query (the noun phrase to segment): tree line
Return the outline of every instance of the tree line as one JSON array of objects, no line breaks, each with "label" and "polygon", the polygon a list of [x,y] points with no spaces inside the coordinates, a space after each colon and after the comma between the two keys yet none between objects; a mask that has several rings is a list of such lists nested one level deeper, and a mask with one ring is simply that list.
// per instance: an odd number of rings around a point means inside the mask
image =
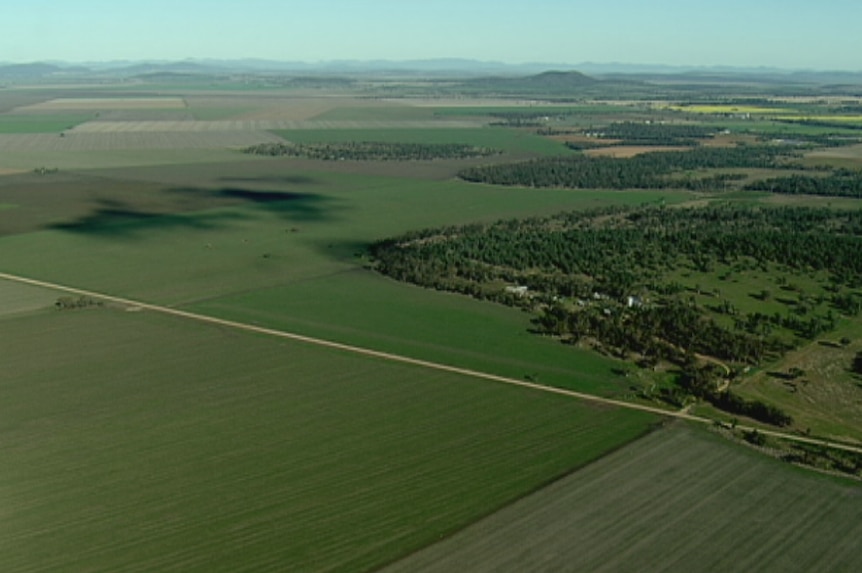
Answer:
[{"label": "tree line", "polygon": [[783,194],[800,194],[825,196],[862,198],[862,171],[855,171],[847,169],[839,169],[827,176],[815,176],[794,174],[786,177],[769,178],[751,183],[746,186],[747,190],[766,191]]},{"label": "tree line", "polygon": [[358,142],[341,142],[339,143],[317,143],[305,144],[283,143],[264,143],[248,147],[242,150],[245,153],[255,155],[293,157],[328,161],[348,160],[353,161],[400,161],[446,159],[463,159],[483,157],[499,154],[499,150],[456,143],[439,144],[419,143]]},{"label": "tree line", "polygon": [[660,189],[681,187],[684,183],[669,176],[684,171],[725,168],[778,168],[787,166],[787,158],[794,153],[786,147],[741,145],[736,147],[720,148],[699,147],[684,151],[671,151],[646,153],[630,158],[590,157],[579,154],[568,156],[543,158],[522,162],[473,167],[462,171],[458,176],[467,181],[500,185],[553,188],[593,189],[597,188],[618,189]]},{"label": "tree line", "polygon": [[619,145],[657,145],[680,146],[693,146],[698,145],[700,141],[714,136],[720,128],[696,124],[678,124],[658,122],[628,122],[616,122],[595,130],[602,139],[620,140]]}]

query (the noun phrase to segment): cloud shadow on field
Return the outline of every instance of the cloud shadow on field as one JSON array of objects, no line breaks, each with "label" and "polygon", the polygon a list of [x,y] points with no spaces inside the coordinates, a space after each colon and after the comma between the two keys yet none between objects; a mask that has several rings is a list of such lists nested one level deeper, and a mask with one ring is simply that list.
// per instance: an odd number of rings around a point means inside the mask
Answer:
[{"label": "cloud shadow on field", "polygon": [[[50,224],[48,228],[77,233],[128,238],[142,237],[148,231],[181,229],[198,230],[214,230],[228,227],[234,222],[254,217],[254,212],[274,214],[288,222],[295,223],[321,222],[335,219],[334,213],[342,208],[333,204],[334,199],[318,194],[276,190],[263,190],[240,187],[206,188],[189,187],[164,189],[158,193],[120,201],[112,198],[97,198],[90,211],[72,220]],[[250,207],[249,212],[220,210],[230,207]]]},{"label": "cloud shadow on field", "polygon": [[71,221],[56,223],[48,226],[52,229],[87,234],[129,238],[137,234],[150,230],[160,230],[184,228],[198,230],[210,230],[223,227],[241,218],[240,215],[229,213],[175,213],[147,210],[115,200],[98,200],[98,206],[89,213]]},{"label": "cloud shadow on field", "polygon": [[335,205],[336,199],[315,193],[264,189],[265,190],[242,187],[224,187],[216,189],[186,188],[176,188],[169,191],[187,199],[191,198],[220,206],[251,205],[263,211],[277,214],[286,220],[292,222],[307,222],[335,220],[335,213],[344,207]]},{"label": "cloud shadow on field", "polygon": [[244,177],[240,176],[220,177],[218,181],[229,183],[259,183],[278,184],[301,185],[312,185],[317,184],[317,179],[305,176],[296,175],[292,176],[250,176]]}]

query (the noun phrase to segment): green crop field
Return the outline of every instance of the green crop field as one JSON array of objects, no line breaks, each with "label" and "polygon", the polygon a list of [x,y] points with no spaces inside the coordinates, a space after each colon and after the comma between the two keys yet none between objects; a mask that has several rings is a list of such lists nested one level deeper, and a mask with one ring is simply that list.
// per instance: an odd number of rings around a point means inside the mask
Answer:
[{"label": "green crop field", "polygon": [[627,380],[609,375],[620,362],[565,346],[553,339],[529,334],[529,317],[523,312],[491,303],[477,303],[456,295],[431,292],[383,278],[367,271],[352,270],[279,287],[204,301],[190,307],[193,311],[247,323],[262,324],[326,339],[520,379],[527,377],[546,384],[604,395],[618,395],[627,391]]},{"label": "green crop field", "polygon": [[4,316],[41,310],[53,304],[57,298],[57,293],[48,289],[44,289],[16,284],[6,281],[0,281],[0,317]]},{"label": "green crop field", "polygon": [[376,106],[352,107],[340,107],[315,116],[315,120],[333,120],[337,121],[344,120],[429,120],[435,117],[435,108],[407,106],[392,104],[383,104]]},{"label": "green crop field", "polygon": [[0,134],[60,133],[94,118],[92,114],[63,115],[47,114],[30,114],[22,115],[2,114],[0,118]]},{"label": "green crop field", "polygon": [[447,573],[453,571],[523,573],[553,571],[708,571],[725,572],[856,571],[862,568],[862,554],[857,541],[862,532],[862,500],[858,483],[836,481],[790,469],[780,463],[737,448],[703,432],[675,426],[656,432],[478,523],[457,535],[383,570],[387,573]]},{"label": "green crop field", "polygon": [[0,530],[0,570],[17,572],[68,571],[361,571],[381,565],[449,533],[641,434],[653,420],[649,415],[588,407],[568,399],[253,335],[120,308],[106,307],[64,311],[48,310],[0,318],[3,414],[0,424]]}]

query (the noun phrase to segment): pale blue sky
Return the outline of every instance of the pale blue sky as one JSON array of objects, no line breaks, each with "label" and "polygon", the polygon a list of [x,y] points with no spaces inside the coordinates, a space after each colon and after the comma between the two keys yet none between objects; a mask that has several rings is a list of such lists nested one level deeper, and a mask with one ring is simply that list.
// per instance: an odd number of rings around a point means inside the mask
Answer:
[{"label": "pale blue sky", "polygon": [[588,0],[428,0],[420,2],[411,0],[230,0],[0,0],[0,61],[27,62],[42,60],[101,61],[120,59],[261,58],[315,62],[336,59],[419,59],[454,57],[517,63],[528,62],[578,63],[587,61],[682,65],[773,66],[796,69],[862,70],[862,0]]}]

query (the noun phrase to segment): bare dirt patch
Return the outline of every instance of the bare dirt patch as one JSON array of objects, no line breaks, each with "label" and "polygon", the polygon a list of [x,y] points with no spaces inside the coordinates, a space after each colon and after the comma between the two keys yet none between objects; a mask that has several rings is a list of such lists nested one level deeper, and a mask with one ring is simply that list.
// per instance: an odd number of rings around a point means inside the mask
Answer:
[{"label": "bare dirt patch", "polygon": [[596,157],[630,158],[641,154],[653,152],[680,151],[684,151],[689,149],[685,147],[663,146],[611,146],[587,150],[585,154]]},{"label": "bare dirt patch", "polygon": [[565,143],[572,143],[587,144],[599,146],[606,146],[615,145],[621,142],[620,140],[610,139],[599,139],[582,134],[576,134],[560,134],[549,136],[549,139]]},{"label": "bare dirt patch", "polygon": [[17,109],[18,112],[50,112],[76,110],[90,111],[113,110],[146,109],[182,109],[186,107],[184,99],[180,97],[147,97],[125,98],[59,98]]},{"label": "bare dirt patch", "polygon": [[[310,120],[324,113],[339,107],[349,106],[354,107],[360,107],[371,106],[366,100],[361,100],[350,98],[318,97],[316,98],[295,98],[278,100],[271,102],[267,102],[265,106],[239,115],[237,119],[250,120],[291,121],[303,121]],[[260,105],[259,99],[255,104]]]},{"label": "bare dirt patch", "polygon": [[814,151],[806,155],[812,158],[820,158],[827,159],[832,158],[862,160],[862,144],[851,146]]},{"label": "bare dirt patch", "polygon": [[178,130],[160,131],[132,130],[126,131],[122,130],[110,131],[71,130],[62,137],[46,134],[28,134],[0,135],[0,152],[54,152],[109,151],[163,149],[237,149],[261,143],[282,141],[278,137],[264,130],[186,131]]}]

